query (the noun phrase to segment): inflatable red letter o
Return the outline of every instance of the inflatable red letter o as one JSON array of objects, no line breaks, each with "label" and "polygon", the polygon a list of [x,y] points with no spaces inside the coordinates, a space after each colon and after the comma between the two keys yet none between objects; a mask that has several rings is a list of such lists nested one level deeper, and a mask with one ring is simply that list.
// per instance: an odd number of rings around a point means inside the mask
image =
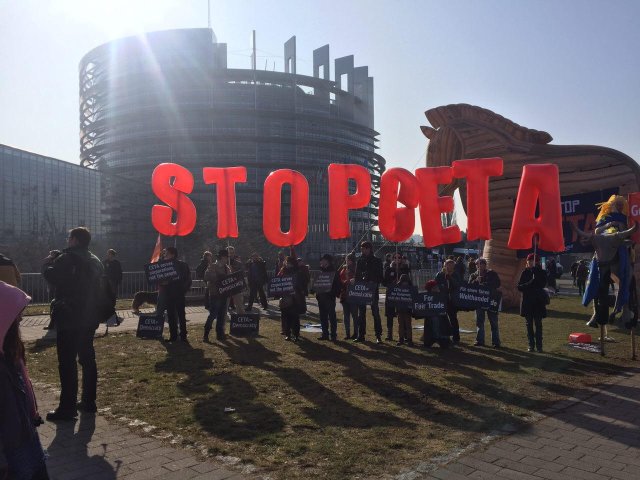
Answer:
[{"label": "inflatable red letter o", "polygon": [[[177,164],[171,163],[162,163],[154,169],[151,180],[153,193],[168,206],[155,204],[152,208],[152,224],[159,233],[166,236],[185,236],[192,232],[196,223],[196,209],[193,203],[186,195],[193,191],[194,181],[193,176],[189,170]],[[172,224],[172,216],[174,209],[176,213],[176,222]],[[174,178],[173,184],[170,182]]]},{"label": "inflatable red letter o", "polygon": [[[415,227],[415,209],[419,203],[419,190],[417,178],[404,168],[393,168],[384,172],[381,179],[378,216],[380,233],[388,240],[394,242],[401,242],[413,235]],[[398,202],[402,203],[406,207],[397,207]]]},{"label": "inflatable red letter o", "polygon": [[238,227],[237,222],[235,184],[246,182],[247,172],[245,167],[215,168],[207,167],[203,169],[203,177],[205,184],[216,184],[216,191],[218,222],[217,229],[217,238],[224,238],[229,237],[238,238]]},{"label": "inflatable red letter o", "polygon": [[[370,175],[367,169],[362,166],[353,164],[330,164],[328,168],[329,200],[329,237],[332,239],[340,239],[350,237],[348,210],[362,208],[369,204],[371,193],[371,182]],[[352,195],[349,194],[349,179],[354,179],[356,184],[356,192]]]},{"label": "inflatable red letter o", "polygon": [[454,207],[453,197],[449,196],[442,197],[438,196],[438,185],[445,185],[452,182],[452,167],[428,167],[417,169],[415,173],[418,182],[420,203],[419,207],[424,244],[427,248],[448,243],[458,243],[462,237],[458,226],[442,228],[441,213],[452,212]]},{"label": "inflatable red letter o", "polygon": [[499,158],[481,158],[479,159],[457,160],[452,163],[453,177],[466,179],[467,193],[466,209],[467,219],[467,240],[471,241],[479,239],[486,240],[491,239],[491,231],[489,209],[488,181],[490,176],[501,176],[503,172],[503,160]]},{"label": "inflatable red letter o", "polygon": [[[263,232],[268,241],[274,245],[282,247],[296,245],[304,241],[308,228],[308,217],[309,187],[306,178],[299,172],[287,169],[282,169],[271,173],[266,179],[264,185],[263,208]],[[288,232],[282,232],[280,214],[281,210],[282,188],[284,184],[291,184],[290,228]]]},{"label": "inflatable red letter o", "polygon": [[[538,164],[524,166],[516,202],[508,244],[509,249],[529,249],[532,245],[532,238],[535,233],[539,234],[539,248],[552,252],[564,251],[564,246],[559,179],[559,170],[556,164]],[[539,214],[536,218],[536,209],[537,205]]]}]

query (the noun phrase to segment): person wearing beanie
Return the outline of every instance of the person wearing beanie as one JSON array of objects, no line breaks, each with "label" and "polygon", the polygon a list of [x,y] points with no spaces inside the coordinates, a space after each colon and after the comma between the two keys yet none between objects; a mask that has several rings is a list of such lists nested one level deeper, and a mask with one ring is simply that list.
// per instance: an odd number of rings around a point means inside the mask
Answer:
[{"label": "person wearing beanie", "polygon": [[532,253],[527,256],[525,269],[522,273],[518,282],[517,287],[522,294],[520,309],[520,315],[525,318],[529,345],[528,350],[530,353],[537,349],[538,353],[543,351],[542,319],[546,317],[546,300],[547,296],[543,289],[547,283],[547,277],[545,272],[540,265],[540,257]]},{"label": "person wearing beanie", "polygon": [[0,357],[0,478],[38,480],[48,479],[45,456],[36,428],[42,421],[37,409],[35,397],[25,364],[25,349],[20,337],[19,324],[23,310],[31,300],[27,294],[16,287],[0,281]]},{"label": "person wearing beanie", "polygon": [[318,304],[320,325],[321,323],[322,333],[318,340],[328,340],[329,338],[334,342],[337,338],[336,298],[340,295],[341,287],[340,280],[335,270],[332,256],[328,254],[324,254],[320,261],[320,270],[324,273],[333,275],[330,290],[323,292],[316,292],[316,297]]}]

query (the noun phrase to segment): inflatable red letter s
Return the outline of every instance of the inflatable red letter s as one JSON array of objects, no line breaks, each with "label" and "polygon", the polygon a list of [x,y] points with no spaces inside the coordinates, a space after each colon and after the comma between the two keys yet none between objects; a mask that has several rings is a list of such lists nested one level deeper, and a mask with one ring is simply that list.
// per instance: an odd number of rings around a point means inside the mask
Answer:
[{"label": "inflatable red letter s", "polygon": [[[564,251],[564,245],[559,184],[559,171],[557,165],[553,164],[524,165],[516,203],[508,245],[509,249],[529,249],[532,245],[532,238],[535,233],[539,234],[539,248],[552,252]],[[536,217],[536,206],[540,214]]]},{"label": "inflatable red letter s", "polygon": [[449,243],[458,243],[461,239],[461,233],[458,226],[442,228],[441,213],[453,211],[454,206],[453,197],[449,196],[443,197],[438,196],[438,185],[446,185],[452,181],[452,167],[429,167],[417,169],[415,173],[418,181],[420,200],[420,214],[424,246],[431,247]]},{"label": "inflatable red letter s", "polygon": [[488,181],[490,176],[501,176],[503,172],[503,160],[499,158],[482,158],[478,159],[458,160],[452,163],[453,177],[466,179],[467,192],[466,211],[468,221],[467,228],[467,240],[471,241],[479,239],[486,240],[491,239],[491,231],[489,209]]},{"label": "inflatable red letter s", "polygon": [[[306,178],[299,172],[287,169],[282,169],[271,173],[266,179],[264,185],[263,208],[263,232],[269,242],[280,247],[297,245],[305,239],[308,227],[308,205],[309,187]],[[290,228],[288,232],[282,232],[280,214],[281,210],[282,188],[284,184],[291,184]]]},{"label": "inflatable red letter s", "polygon": [[[350,237],[348,213],[349,209],[356,209],[365,207],[370,202],[371,190],[371,182],[370,175],[366,168],[359,165],[351,164],[330,164],[328,168],[329,200],[329,235],[331,239],[340,239]],[[349,194],[349,179],[355,180],[356,186],[356,192],[352,195]]]},{"label": "inflatable red letter s", "polygon": [[[169,206],[155,204],[152,208],[152,224],[159,233],[166,236],[185,236],[192,232],[196,223],[196,209],[193,203],[186,195],[192,192],[194,184],[193,174],[185,168],[177,164],[169,163],[162,163],[155,168],[152,175],[152,190],[159,200]],[[173,211],[176,211],[176,222],[172,222]]]},{"label": "inflatable red letter s", "polygon": [[[415,223],[415,210],[419,202],[419,188],[417,179],[408,171],[402,168],[392,168],[384,173],[381,179],[379,203],[379,228],[382,235],[388,240],[394,242],[401,242],[407,239],[414,233]],[[398,202],[402,203],[406,207],[397,207]]]},{"label": "inflatable red letter s", "polygon": [[217,229],[217,238],[224,238],[229,237],[238,238],[238,230],[236,208],[235,183],[246,183],[247,172],[245,167],[214,168],[208,167],[203,169],[203,177],[205,184],[216,184],[216,191],[218,222]]}]

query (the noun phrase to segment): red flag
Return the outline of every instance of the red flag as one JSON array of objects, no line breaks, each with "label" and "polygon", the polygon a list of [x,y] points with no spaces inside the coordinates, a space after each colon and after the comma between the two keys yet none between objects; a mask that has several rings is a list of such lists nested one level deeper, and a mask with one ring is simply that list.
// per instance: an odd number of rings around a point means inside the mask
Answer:
[{"label": "red flag", "polygon": [[161,236],[159,233],[158,236],[152,255],[150,262],[150,263],[154,263],[159,262],[162,249],[162,245]]}]

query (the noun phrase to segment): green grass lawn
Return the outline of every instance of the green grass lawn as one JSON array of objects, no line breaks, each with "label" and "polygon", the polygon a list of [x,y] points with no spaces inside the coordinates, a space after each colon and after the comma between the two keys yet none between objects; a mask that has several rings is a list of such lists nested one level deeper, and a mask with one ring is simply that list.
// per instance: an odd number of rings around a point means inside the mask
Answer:
[{"label": "green grass lawn", "polygon": [[[569,333],[588,329],[583,325],[591,311],[579,305],[578,297],[552,299],[549,318],[544,320],[544,354],[528,353],[524,320],[514,312],[500,314],[502,349],[471,347],[476,334],[462,334],[463,346],[449,350],[396,347],[395,343],[383,345],[317,341],[318,334],[305,333],[298,344],[282,341],[279,320],[263,319],[259,339],[231,339],[225,343],[205,344],[200,341],[202,326],[191,329],[191,345],[138,340],[133,334],[111,335],[95,340],[100,374],[98,397],[99,407],[110,407],[113,414],[141,420],[183,436],[187,441],[204,443],[211,455],[232,455],[255,465],[274,478],[318,478],[335,479],[392,474],[469,443],[506,424],[522,425],[531,414],[564,397],[579,394],[582,390],[631,365],[629,334],[611,328],[609,334],[619,341],[608,345],[607,357],[566,347]],[[28,352],[30,372],[35,380],[58,385],[55,347],[31,345]],[[461,329],[476,330],[472,312],[460,312]],[[224,413],[225,406],[236,409],[231,413]],[[414,339],[422,333],[414,330]],[[597,330],[589,332],[597,339]]]}]

